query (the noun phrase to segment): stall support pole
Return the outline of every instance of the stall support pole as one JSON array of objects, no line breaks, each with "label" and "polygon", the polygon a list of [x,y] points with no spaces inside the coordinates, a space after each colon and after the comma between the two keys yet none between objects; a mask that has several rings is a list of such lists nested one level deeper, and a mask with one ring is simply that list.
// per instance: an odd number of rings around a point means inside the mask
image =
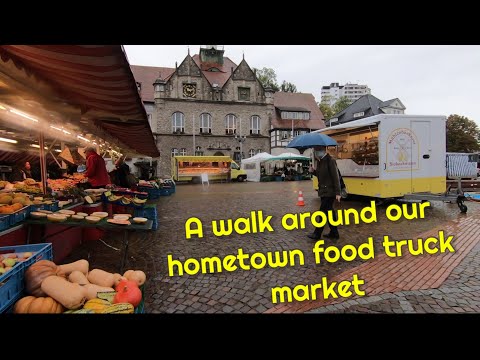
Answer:
[{"label": "stall support pole", "polygon": [[39,134],[40,157],[40,169],[41,173],[42,189],[44,194],[48,193],[47,192],[47,171],[46,160],[44,137],[43,131],[42,130]]}]

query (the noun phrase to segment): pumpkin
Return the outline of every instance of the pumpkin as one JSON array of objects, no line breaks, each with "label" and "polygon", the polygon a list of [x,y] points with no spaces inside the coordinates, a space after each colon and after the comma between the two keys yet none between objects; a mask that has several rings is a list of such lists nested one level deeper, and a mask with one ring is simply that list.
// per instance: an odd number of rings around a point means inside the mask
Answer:
[{"label": "pumpkin", "polygon": [[62,313],[64,310],[63,306],[52,298],[50,297],[42,297],[26,296],[16,302],[14,306],[13,313],[18,314],[55,314]]},{"label": "pumpkin", "polygon": [[41,289],[41,285],[44,279],[50,276],[54,275],[63,276],[58,267],[54,262],[47,260],[41,260],[31,265],[26,271],[24,275],[25,281],[25,290],[27,294],[32,295],[36,297],[44,297],[48,295]]},{"label": "pumpkin", "polygon": [[89,267],[89,262],[86,260],[82,259],[71,263],[60,265],[59,266],[59,270],[60,268],[61,272],[68,276],[69,275],[73,272],[75,271],[79,271],[85,275],[85,277],[88,273]]},{"label": "pumpkin", "polygon": [[115,278],[114,274],[98,269],[92,269],[88,274],[87,278],[90,283],[98,285],[104,287],[111,287],[113,286],[115,282]]},{"label": "pumpkin", "polygon": [[128,303],[132,304],[135,308],[139,305],[142,299],[142,293],[135,281],[122,281],[116,286],[117,293],[114,298],[113,302],[114,304],[123,303]]}]

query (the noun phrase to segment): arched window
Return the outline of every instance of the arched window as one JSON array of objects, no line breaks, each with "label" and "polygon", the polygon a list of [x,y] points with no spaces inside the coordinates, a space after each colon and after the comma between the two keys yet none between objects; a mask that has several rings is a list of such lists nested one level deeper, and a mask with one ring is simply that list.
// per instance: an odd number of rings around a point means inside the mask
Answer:
[{"label": "arched window", "polygon": [[201,148],[200,146],[196,146],[195,152],[195,156],[203,156],[204,154],[204,153]]},{"label": "arched window", "polygon": [[236,116],[232,114],[228,114],[225,118],[225,132],[227,135],[230,134],[236,134]]},{"label": "arched window", "polygon": [[255,154],[255,150],[254,149],[250,149],[249,152],[249,157],[253,157]]},{"label": "arched window", "polygon": [[178,149],[176,148],[172,148],[171,152],[171,156],[174,157],[174,156],[178,156],[179,152],[178,154]]},{"label": "arched window", "polygon": [[185,130],[185,125],[184,114],[180,112],[176,112],[172,114],[172,132],[184,132]]},{"label": "arched window", "polygon": [[203,134],[211,134],[212,118],[210,114],[206,113],[202,113],[200,116],[200,133]]},{"label": "arched window", "polygon": [[260,117],[256,115],[253,115],[250,120],[250,134],[260,134]]},{"label": "arched window", "polygon": [[261,153],[264,151],[261,149],[257,149],[257,153]]}]

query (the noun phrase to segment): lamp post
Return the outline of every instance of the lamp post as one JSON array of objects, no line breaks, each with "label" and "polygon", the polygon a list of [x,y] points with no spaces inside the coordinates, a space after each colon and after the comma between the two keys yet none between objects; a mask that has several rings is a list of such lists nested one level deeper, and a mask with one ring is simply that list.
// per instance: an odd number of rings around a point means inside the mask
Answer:
[{"label": "lamp post", "polygon": [[240,146],[240,162],[242,161],[243,155],[243,147],[242,145],[244,141],[245,143],[246,137],[245,135],[235,135],[235,139],[239,142]]}]

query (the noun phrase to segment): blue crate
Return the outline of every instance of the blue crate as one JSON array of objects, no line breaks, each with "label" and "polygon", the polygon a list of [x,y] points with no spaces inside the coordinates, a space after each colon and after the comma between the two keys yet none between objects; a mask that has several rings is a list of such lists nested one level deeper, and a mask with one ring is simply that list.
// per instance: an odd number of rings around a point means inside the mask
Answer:
[{"label": "blue crate", "polygon": [[148,206],[142,209],[135,209],[134,212],[134,217],[143,217],[153,221],[152,228],[152,230],[157,230],[159,225],[158,223],[157,210],[156,206]]},{"label": "blue crate", "polygon": [[0,254],[32,252],[34,254],[27,260],[22,262],[18,262],[10,271],[0,276],[0,313],[7,309],[21,297],[24,289],[24,274],[26,269],[35,262],[42,260],[48,260],[52,261],[53,258],[52,243],[46,243],[44,244],[35,244],[14,246],[0,247]]},{"label": "blue crate", "polygon": [[10,226],[10,215],[2,215],[4,216],[0,216],[0,231],[3,231],[9,228]]},{"label": "blue crate", "polygon": [[27,206],[15,212],[14,213],[10,215],[10,226],[12,226],[16,224],[25,220],[29,214],[30,212],[30,206]]}]

